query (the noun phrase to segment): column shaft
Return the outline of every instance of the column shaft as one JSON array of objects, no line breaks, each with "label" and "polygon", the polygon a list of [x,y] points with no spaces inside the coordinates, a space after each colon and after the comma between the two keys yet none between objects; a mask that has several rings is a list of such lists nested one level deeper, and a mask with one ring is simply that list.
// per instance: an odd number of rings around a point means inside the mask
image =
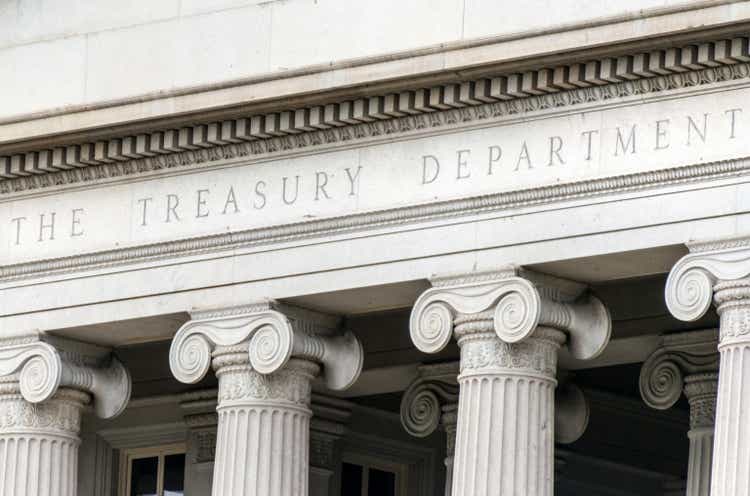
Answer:
[{"label": "column shaft", "polygon": [[688,434],[690,445],[687,481],[687,496],[709,496],[711,484],[711,474],[713,455],[715,413],[718,382],[718,373],[705,373],[688,376],[685,380],[684,390],[690,405],[690,430]]},{"label": "column shaft", "polygon": [[486,326],[469,316],[456,318],[456,332],[461,350],[460,394],[453,480],[453,496],[552,496],[554,480],[554,397],[557,351],[565,340],[563,332],[540,326],[529,339],[512,345],[502,341]]},{"label": "column shaft", "polygon": [[750,280],[745,279],[736,281],[718,283],[715,288],[715,298],[720,316],[720,366],[719,373],[711,496],[750,496]]},{"label": "column shaft", "polygon": [[248,362],[246,346],[218,348],[214,353],[214,363],[219,381],[218,427],[212,496],[307,496],[308,492],[310,406],[311,381],[319,371],[319,366],[309,361],[293,359],[280,371],[267,375],[254,371]]},{"label": "column shaft", "polygon": [[79,434],[82,408],[90,399],[87,394],[78,391],[62,389],[51,399],[41,404],[28,403],[20,394],[17,383],[5,383],[0,398],[0,496],[77,496]]}]

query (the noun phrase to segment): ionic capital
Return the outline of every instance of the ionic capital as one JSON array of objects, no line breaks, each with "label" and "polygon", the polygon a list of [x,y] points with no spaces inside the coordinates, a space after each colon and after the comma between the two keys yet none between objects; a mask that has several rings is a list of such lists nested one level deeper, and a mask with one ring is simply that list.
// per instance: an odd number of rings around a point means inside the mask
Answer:
[{"label": "ionic capital", "polygon": [[460,371],[460,366],[458,362],[451,362],[440,364],[419,366],[417,376],[403,394],[400,408],[402,425],[409,434],[416,437],[427,437],[436,430],[444,419],[445,408],[458,403],[459,391],[457,377]]},{"label": "ionic capital", "polygon": [[260,374],[270,374],[281,370],[292,357],[311,361],[323,366],[323,374],[327,387],[333,390],[343,390],[352,385],[358,378],[363,364],[363,349],[357,338],[350,332],[337,332],[338,320],[332,317],[286,306],[271,301],[257,304],[192,314],[193,319],[182,326],[175,335],[170,350],[170,368],[177,379],[185,383],[196,383],[206,375],[211,365],[213,351],[217,347],[245,347],[251,367]]},{"label": "ionic capital", "polygon": [[596,297],[585,293],[585,286],[573,282],[534,273],[513,267],[509,267],[498,271],[479,273],[468,276],[432,279],[434,287],[424,292],[415,303],[410,317],[410,333],[416,348],[427,353],[435,353],[444,349],[453,337],[457,316],[476,315],[492,322],[492,330],[503,343],[517,343],[531,336],[539,326],[551,327],[567,334],[567,344],[573,356],[579,359],[591,359],[601,353],[608,342],[611,332],[611,320],[608,310]]},{"label": "ionic capital", "polygon": [[645,403],[653,408],[663,410],[672,407],[679,399],[683,391],[698,394],[703,384],[694,380],[706,374],[716,377],[719,367],[719,354],[717,350],[719,334],[717,329],[710,329],[662,336],[662,343],[644,363],[641,369],[639,383],[641,395]]},{"label": "ionic capital", "polygon": [[56,395],[62,387],[92,394],[95,413],[102,418],[113,418],[122,412],[130,399],[131,387],[131,379],[129,373],[122,363],[107,350],[97,347],[37,334],[33,334],[0,340],[0,376],[9,382],[16,383],[22,397],[29,403],[42,403]]},{"label": "ionic capital", "polygon": [[[665,290],[665,299],[670,312],[678,319],[686,321],[694,321],[700,318],[708,311],[714,298],[715,285],[720,281],[732,281],[750,277],[750,239],[743,238],[705,243],[692,243],[687,245],[691,252],[680,259],[670,271]],[[745,292],[744,297],[750,296],[750,292]]]}]

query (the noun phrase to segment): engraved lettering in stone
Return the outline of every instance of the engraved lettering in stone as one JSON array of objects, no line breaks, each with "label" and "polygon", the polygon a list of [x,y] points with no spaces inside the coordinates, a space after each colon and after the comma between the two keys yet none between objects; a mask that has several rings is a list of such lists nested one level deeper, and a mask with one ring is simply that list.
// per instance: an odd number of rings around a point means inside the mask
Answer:
[{"label": "engraved lettering in stone", "polygon": [[592,157],[592,136],[599,133],[599,130],[588,130],[590,131],[585,131],[580,134],[586,137],[586,143],[587,141],[586,149],[586,153],[585,160],[590,161]]},{"label": "engraved lettering in stone", "polygon": [[704,113],[703,118],[702,131],[698,126],[691,116],[687,116],[688,123],[687,138],[686,146],[691,146],[692,131],[694,131],[703,143],[707,142],[706,141],[708,113]]},{"label": "engraved lettering in stone", "polygon": [[634,154],[636,153],[636,125],[634,124],[630,129],[628,136],[627,141],[624,139],[621,128],[617,126],[617,133],[614,156],[624,155],[629,152],[626,151],[630,149],[629,153]]},{"label": "engraved lettering in stone", "polygon": [[141,226],[147,226],[147,210],[148,202],[152,201],[154,199],[151,197],[147,197],[149,198],[144,198],[140,199],[136,202],[142,206],[141,213],[142,211],[141,218]]},{"label": "engraved lettering in stone", "polygon": [[321,195],[327,199],[331,199],[325,189],[328,183],[328,173],[321,171],[316,171],[316,180],[315,201],[318,201],[321,197]]},{"label": "engraved lettering in stone", "polygon": [[253,205],[255,209],[261,209],[265,207],[266,203],[266,196],[265,191],[266,185],[265,181],[258,181],[255,186],[255,193],[256,197],[255,201]]},{"label": "engraved lettering in stone", "polygon": [[209,213],[209,210],[207,206],[207,201],[204,195],[210,194],[210,189],[199,189],[196,193],[197,198],[196,205],[196,218],[208,217]]},{"label": "engraved lettering in stone", "polygon": [[489,152],[488,169],[487,175],[492,175],[493,171],[493,165],[499,161],[502,157],[502,147],[495,145],[493,145],[488,148]]},{"label": "engraved lettering in stone", "polygon": [[665,149],[669,148],[668,126],[670,122],[670,119],[665,119],[661,120],[656,120],[656,140],[654,149],[657,150]]},{"label": "engraved lettering in stone", "polygon": [[11,219],[11,223],[15,223],[16,239],[15,244],[18,245],[20,244],[21,226],[22,221],[26,221],[26,217],[18,217]]},{"label": "engraved lettering in stone", "polygon": [[296,174],[295,179],[295,190],[293,198],[289,198],[287,194],[287,187],[288,177],[283,177],[282,182],[282,198],[285,204],[290,205],[295,203],[298,197],[299,193],[300,176]]},{"label": "engraved lettering in stone", "polygon": [[467,161],[471,151],[467,149],[457,150],[457,174],[456,179],[459,180],[464,179],[468,179],[471,175],[469,170]]},{"label": "engraved lettering in stone", "polygon": [[349,196],[356,196],[357,192],[359,189],[359,178],[361,171],[363,168],[362,166],[358,166],[355,174],[353,176],[350,168],[345,168],[345,171],[349,180],[350,186],[350,191]]},{"label": "engraved lettering in stone", "polygon": [[40,214],[39,231],[39,236],[38,241],[40,242],[44,240],[44,234],[46,230],[49,233],[48,240],[55,240],[55,220],[56,212],[51,212],[49,215],[49,221],[45,221],[45,214]]},{"label": "engraved lettering in stone", "polygon": [[440,165],[438,160],[436,156],[430,155],[424,155],[422,158],[422,185],[428,184],[434,182],[437,178],[439,174],[440,170]]},{"label": "engraved lettering in stone", "polygon": [[84,208],[76,208],[72,209],[71,218],[71,237],[76,237],[81,236],[85,233],[81,226],[81,220],[79,215],[84,213]]},{"label": "engraved lettering in stone", "polygon": [[178,223],[181,220],[176,210],[179,205],[179,199],[178,195],[174,194],[167,194],[167,201],[166,218],[165,222],[170,223],[173,216]]},{"label": "engraved lettering in stone", "polygon": [[737,136],[735,135],[736,125],[736,114],[742,112],[742,108],[734,108],[725,111],[725,114],[728,114],[730,118],[730,130],[729,139],[733,139]]},{"label": "engraved lettering in stone", "polygon": [[525,160],[527,165],[527,169],[533,169],[531,162],[527,145],[526,141],[523,142],[520,153],[514,171],[518,171],[521,165],[521,162]]},{"label": "engraved lettering in stone", "polygon": [[549,160],[547,165],[550,166],[554,165],[555,161],[555,156],[557,161],[561,164],[565,164],[565,162],[561,156],[560,152],[563,146],[563,139],[559,136],[553,136],[549,138]]},{"label": "engraved lettering in stone", "polygon": [[231,204],[233,208],[233,213],[239,213],[239,208],[236,199],[234,188],[230,186],[225,200],[224,205],[222,212],[222,215],[226,215]]}]

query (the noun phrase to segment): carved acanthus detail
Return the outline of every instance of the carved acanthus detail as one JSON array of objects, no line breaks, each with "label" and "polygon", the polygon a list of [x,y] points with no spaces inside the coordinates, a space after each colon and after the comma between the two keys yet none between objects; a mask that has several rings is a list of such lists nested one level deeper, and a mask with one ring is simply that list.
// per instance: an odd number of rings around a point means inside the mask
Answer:
[{"label": "carved acanthus detail", "polygon": [[[194,319],[182,326],[175,336],[170,351],[170,366],[175,377],[182,382],[195,383],[201,380],[209,370],[214,349],[222,349],[222,365],[234,355],[246,352],[253,370],[266,375],[279,371],[294,357],[311,361],[322,365],[327,386],[334,390],[343,390],[352,385],[361,371],[363,360],[363,351],[360,343],[351,332],[335,335],[331,335],[331,329],[317,326],[295,316],[294,311],[287,315],[279,310],[280,306],[272,302],[253,305],[228,312],[211,312],[206,315],[196,314]],[[227,353],[227,348],[233,348],[236,353]]]}]

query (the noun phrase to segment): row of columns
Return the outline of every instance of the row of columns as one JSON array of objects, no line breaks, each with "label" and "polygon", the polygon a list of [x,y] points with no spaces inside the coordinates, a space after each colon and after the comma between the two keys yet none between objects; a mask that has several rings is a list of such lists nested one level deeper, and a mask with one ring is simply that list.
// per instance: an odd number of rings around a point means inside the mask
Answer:
[{"label": "row of columns", "polygon": [[[554,442],[575,440],[586,427],[589,412],[581,393],[569,384],[556,395],[558,351],[564,346],[579,361],[597,357],[610,341],[611,319],[605,306],[581,284],[508,266],[500,270],[462,276],[436,278],[414,305],[409,325],[413,344],[424,353],[438,353],[454,338],[460,348],[460,362],[425,368],[404,397],[401,416],[409,433],[424,437],[441,425],[448,434],[446,496],[552,496],[555,467]],[[213,496],[306,496],[309,488],[312,383],[317,380],[333,391],[346,389],[358,379],[363,363],[363,347],[351,332],[342,331],[338,318],[269,302],[192,314],[192,319],[176,333],[170,351],[170,366],[175,377],[186,384],[199,382],[213,366],[218,380],[215,451]],[[664,337],[663,345],[643,366],[640,383],[643,399],[654,408],[670,408],[684,392],[691,408],[689,495],[750,496],[750,382],[744,380],[750,369],[750,260],[746,247],[722,244],[697,246],[673,268],[666,286],[666,302],[673,315],[684,320],[697,320],[715,301],[720,318],[720,330]],[[92,408],[100,417],[111,418],[121,412],[130,397],[130,379],[126,369],[106,350],[32,334],[0,341],[0,496],[75,496],[80,422],[83,408]],[[325,444],[331,425],[317,424],[317,442]],[[208,416],[193,419],[197,436]],[[314,477],[326,477],[324,466]]]}]

